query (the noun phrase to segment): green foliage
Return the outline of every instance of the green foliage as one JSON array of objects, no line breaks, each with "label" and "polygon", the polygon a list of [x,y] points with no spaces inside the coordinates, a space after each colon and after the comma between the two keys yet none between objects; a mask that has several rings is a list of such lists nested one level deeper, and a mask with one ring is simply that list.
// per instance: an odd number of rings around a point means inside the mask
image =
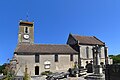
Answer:
[{"label": "green foliage", "polygon": [[29,77],[29,75],[25,72],[23,79],[24,80],[30,80]]},{"label": "green foliage", "polygon": [[44,71],[46,72],[42,72],[41,75],[48,75],[53,73],[49,71]]},{"label": "green foliage", "polygon": [[113,57],[115,55],[109,55],[109,57]]},{"label": "green foliage", "polygon": [[14,77],[14,73],[15,73],[13,69],[12,69],[10,64],[6,64],[3,66],[4,68],[2,71],[4,76],[5,76],[3,80],[12,80]]},{"label": "green foliage", "polygon": [[114,65],[115,64],[120,63],[120,54],[118,55],[109,55],[109,58],[110,56],[113,60]]},{"label": "green foliage", "polygon": [[5,65],[1,65],[0,68],[0,74],[3,73],[4,68],[5,70]]}]

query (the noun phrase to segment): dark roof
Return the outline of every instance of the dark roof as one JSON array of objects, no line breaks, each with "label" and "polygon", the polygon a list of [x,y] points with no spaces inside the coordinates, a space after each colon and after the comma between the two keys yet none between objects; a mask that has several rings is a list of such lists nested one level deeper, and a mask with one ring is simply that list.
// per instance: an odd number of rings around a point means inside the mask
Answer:
[{"label": "dark roof", "polygon": [[29,44],[25,45],[23,44],[19,44],[15,50],[15,52],[20,53],[26,53],[24,52],[29,53],[78,53],[76,51],[72,49],[69,45],[54,45],[48,44],[50,45],[44,44]]},{"label": "dark roof", "polygon": [[106,44],[94,36],[84,36],[76,35],[72,35],[75,39],[79,41],[79,44],[83,44],[94,45],[104,45]]},{"label": "dark roof", "polygon": [[27,26],[25,25],[32,26],[33,26],[34,22],[29,22],[25,21],[21,21],[20,20],[19,25]]}]

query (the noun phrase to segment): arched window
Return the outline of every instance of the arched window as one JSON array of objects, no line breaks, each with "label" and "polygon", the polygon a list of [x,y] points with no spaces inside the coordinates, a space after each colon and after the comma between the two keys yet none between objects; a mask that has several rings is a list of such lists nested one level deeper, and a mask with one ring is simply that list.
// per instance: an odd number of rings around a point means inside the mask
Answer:
[{"label": "arched window", "polygon": [[39,66],[35,66],[35,75],[39,75]]}]

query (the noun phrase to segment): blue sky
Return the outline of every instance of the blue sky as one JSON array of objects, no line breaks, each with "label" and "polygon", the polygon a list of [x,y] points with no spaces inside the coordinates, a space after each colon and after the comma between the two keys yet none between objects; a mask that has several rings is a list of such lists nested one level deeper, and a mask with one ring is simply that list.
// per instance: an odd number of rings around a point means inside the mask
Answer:
[{"label": "blue sky", "polygon": [[18,36],[17,37],[18,31],[18,24],[20,19],[25,20],[26,20],[26,16],[28,13],[28,20],[30,21],[34,21],[35,29],[35,43],[46,44],[66,44],[66,43],[69,33],[90,36],[95,36],[101,40],[106,43],[106,44],[109,48],[109,54],[116,54],[120,53],[120,44],[119,46],[120,41],[120,37],[119,33],[120,29],[120,0],[1,0],[0,5],[0,64],[6,63],[8,58],[12,58],[14,50],[17,44]]}]

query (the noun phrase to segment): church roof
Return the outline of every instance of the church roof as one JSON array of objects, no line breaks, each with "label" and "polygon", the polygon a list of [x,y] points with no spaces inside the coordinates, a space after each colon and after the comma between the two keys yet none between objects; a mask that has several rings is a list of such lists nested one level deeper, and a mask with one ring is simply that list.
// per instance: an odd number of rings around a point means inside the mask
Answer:
[{"label": "church roof", "polygon": [[88,45],[86,44],[91,45],[104,45],[106,44],[94,36],[84,36],[76,35],[72,35],[75,39],[79,41],[79,44],[83,44]]},{"label": "church roof", "polygon": [[68,53],[66,54],[75,53],[79,53],[74,50],[68,45],[59,45],[45,44],[29,44],[25,45],[23,44],[19,44],[15,50],[15,53],[24,53],[22,54],[27,53],[49,53],[53,54],[54,53],[59,53],[57,54],[61,53],[65,53],[63,54]]}]

